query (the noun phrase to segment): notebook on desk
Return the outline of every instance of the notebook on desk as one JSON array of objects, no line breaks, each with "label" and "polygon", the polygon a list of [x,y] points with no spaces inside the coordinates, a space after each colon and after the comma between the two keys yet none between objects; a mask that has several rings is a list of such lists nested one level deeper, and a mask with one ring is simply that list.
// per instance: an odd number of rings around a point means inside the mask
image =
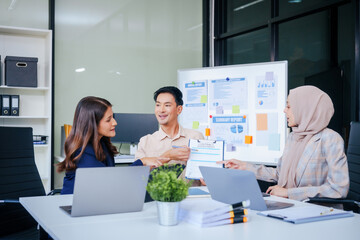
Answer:
[{"label": "notebook on desk", "polygon": [[74,188],[73,201],[72,206],[61,206],[59,207],[68,213],[73,217],[108,214],[141,211],[143,207],[148,179],[150,168],[147,166],[133,166],[129,167],[112,167],[90,168],[80,168],[76,170],[76,175]]},{"label": "notebook on desk", "polygon": [[213,199],[224,203],[231,204],[237,203],[246,200],[250,199],[250,209],[261,211],[278,209],[290,207],[294,204],[275,201],[265,200],[264,199],[254,173],[249,171],[232,169],[221,168],[203,167],[199,167],[203,177],[207,185],[209,191]]}]

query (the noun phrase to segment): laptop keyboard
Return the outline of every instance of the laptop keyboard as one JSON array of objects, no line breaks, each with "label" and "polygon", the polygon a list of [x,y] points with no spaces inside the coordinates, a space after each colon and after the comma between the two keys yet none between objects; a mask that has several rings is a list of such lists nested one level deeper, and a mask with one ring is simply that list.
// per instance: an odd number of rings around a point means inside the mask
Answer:
[{"label": "laptop keyboard", "polygon": [[267,208],[267,210],[271,210],[280,209],[286,208],[294,206],[294,204],[290,203],[281,202],[266,200],[265,201]]},{"label": "laptop keyboard", "polygon": [[263,192],[262,191],[262,196],[265,197],[269,197],[270,195],[270,194]]}]

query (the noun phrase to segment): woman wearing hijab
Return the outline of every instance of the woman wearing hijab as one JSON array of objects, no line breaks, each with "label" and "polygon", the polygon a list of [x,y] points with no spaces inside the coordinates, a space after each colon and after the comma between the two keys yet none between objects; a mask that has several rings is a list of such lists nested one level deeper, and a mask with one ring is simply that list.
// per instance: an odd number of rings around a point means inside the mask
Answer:
[{"label": "woman wearing hijab", "polygon": [[312,197],[319,197],[342,198],[347,196],[349,185],[349,177],[347,159],[344,150],[344,142],[340,135],[327,127],[334,113],[333,103],[327,94],[314,86],[301,86],[290,91],[284,111],[287,117],[288,125],[292,130],[287,140],[283,154],[275,168],[252,164],[233,159],[221,162],[228,168],[247,170],[254,172],[257,178],[261,180],[277,182],[277,185],[269,187],[266,192],[278,196],[299,200],[303,200]]}]

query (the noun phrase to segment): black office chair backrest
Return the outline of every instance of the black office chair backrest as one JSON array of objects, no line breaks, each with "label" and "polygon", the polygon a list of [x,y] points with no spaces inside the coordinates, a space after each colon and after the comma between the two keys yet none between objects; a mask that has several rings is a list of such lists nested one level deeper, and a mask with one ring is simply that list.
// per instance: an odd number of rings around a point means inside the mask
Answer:
[{"label": "black office chair backrest", "polygon": [[350,187],[349,192],[347,198],[353,200],[360,201],[360,122],[352,122],[350,128],[349,143],[348,141],[347,155],[349,170],[350,183]]},{"label": "black office chair backrest", "polygon": [[[40,196],[45,195],[44,188],[34,160],[34,152],[32,128],[8,127],[0,127],[0,199],[19,199],[19,197],[36,196]],[[33,219],[20,204],[0,204],[0,235],[4,235],[25,230],[36,226],[37,223]]]}]

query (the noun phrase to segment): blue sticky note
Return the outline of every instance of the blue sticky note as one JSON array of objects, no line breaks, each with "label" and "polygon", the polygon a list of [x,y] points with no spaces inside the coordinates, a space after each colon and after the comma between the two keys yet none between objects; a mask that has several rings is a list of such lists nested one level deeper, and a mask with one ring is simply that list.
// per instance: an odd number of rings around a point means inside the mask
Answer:
[{"label": "blue sticky note", "polygon": [[274,133],[276,134],[269,134],[269,136],[268,149],[274,151],[279,151],[280,149],[280,134]]},{"label": "blue sticky note", "polygon": [[228,143],[226,145],[226,150],[227,152],[231,152],[235,151],[235,146],[232,145],[234,144]]},{"label": "blue sticky note", "polygon": [[265,80],[269,81],[273,81],[274,76],[274,72],[266,72],[265,76]]}]

